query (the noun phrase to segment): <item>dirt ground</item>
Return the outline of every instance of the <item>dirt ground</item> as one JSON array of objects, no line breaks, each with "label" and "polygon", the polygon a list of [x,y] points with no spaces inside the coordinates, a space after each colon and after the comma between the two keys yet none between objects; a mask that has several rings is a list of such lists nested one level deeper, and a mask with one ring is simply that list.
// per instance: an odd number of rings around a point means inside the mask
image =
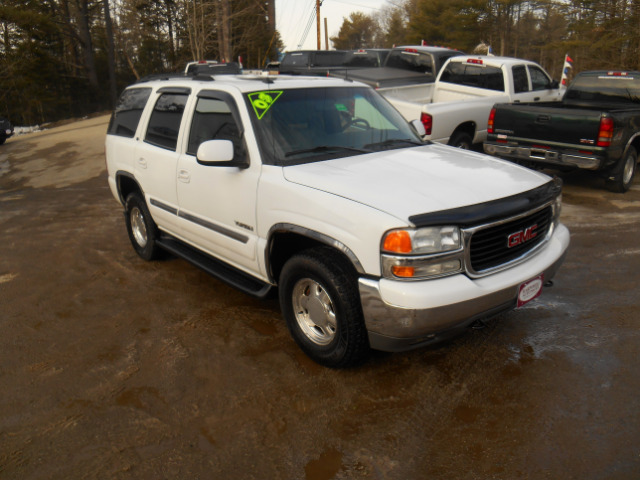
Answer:
[{"label": "dirt ground", "polygon": [[582,479],[640,479],[640,325],[640,244],[640,178],[625,195],[606,192],[602,180],[583,173],[561,175],[565,181],[563,220],[572,231],[572,246],[553,286],[526,308],[496,317],[485,329],[471,331],[446,345],[399,354],[376,354],[361,368],[343,371],[325,369],[308,360],[290,338],[276,302],[255,300],[221,283],[182,260],[171,258],[150,264],[137,257],[128,241],[121,208],[107,188],[103,147],[108,117],[103,116],[8,140],[0,152],[0,479]]}]

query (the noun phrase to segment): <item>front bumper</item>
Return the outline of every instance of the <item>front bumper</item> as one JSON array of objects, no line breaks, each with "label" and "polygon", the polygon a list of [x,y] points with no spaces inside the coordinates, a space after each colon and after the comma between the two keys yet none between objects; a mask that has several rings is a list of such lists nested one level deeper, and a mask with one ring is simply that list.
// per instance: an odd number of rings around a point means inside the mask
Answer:
[{"label": "front bumper", "polygon": [[376,279],[360,278],[359,285],[361,301],[370,344],[372,348],[385,351],[403,351],[444,340],[479,319],[485,318],[516,307],[519,285],[543,273],[545,282],[552,279],[563,261],[570,241],[569,231],[564,225],[559,224],[545,247],[523,263],[503,271],[473,280],[463,274],[417,282],[406,282],[389,279]]},{"label": "front bumper", "polygon": [[604,159],[597,155],[577,152],[573,153],[564,153],[556,150],[543,148],[514,146],[491,143],[484,143],[484,149],[485,153],[515,160],[523,160],[552,165],[567,166],[590,170],[600,170],[604,163]]}]

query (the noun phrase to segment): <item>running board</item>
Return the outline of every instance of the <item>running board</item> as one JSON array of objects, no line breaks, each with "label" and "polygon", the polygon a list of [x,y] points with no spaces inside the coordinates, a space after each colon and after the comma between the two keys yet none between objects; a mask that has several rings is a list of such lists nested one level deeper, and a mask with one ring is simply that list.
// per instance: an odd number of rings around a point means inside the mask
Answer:
[{"label": "running board", "polygon": [[250,295],[260,298],[265,298],[272,289],[272,285],[261,281],[227,264],[193,248],[183,243],[168,235],[163,235],[155,241],[160,247],[177,256],[184,259],[198,267],[217,279]]}]

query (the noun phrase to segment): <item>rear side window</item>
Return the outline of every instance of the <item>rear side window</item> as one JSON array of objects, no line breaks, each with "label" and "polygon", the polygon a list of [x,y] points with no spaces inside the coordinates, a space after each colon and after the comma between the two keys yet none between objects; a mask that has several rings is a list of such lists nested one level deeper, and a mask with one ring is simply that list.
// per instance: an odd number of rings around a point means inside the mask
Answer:
[{"label": "rear side window", "polygon": [[450,62],[443,71],[439,80],[450,83],[498,91],[504,91],[504,80],[502,71],[500,68],[483,65],[478,65],[455,62]]},{"label": "rear side window", "polygon": [[176,150],[177,140],[181,121],[188,95],[184,94],[164,93],[159,98],[151,115],[145,139],[145,141],[154,145],[171,150]]},{"label": "rear side window", "polygon": [[521,65],[512,67],[513,78],[514,84],[514,93],[520,93],[526,92],[529,90],[528,83],[528,79],[525,66]]},{"label": "rear side window", "polygon": [[113,135],[121,136],[131,138],[134,136],[144,108],[151,92],[151,88],[137,88],[125,90],[120,97],[112,115],[107,133]]}]

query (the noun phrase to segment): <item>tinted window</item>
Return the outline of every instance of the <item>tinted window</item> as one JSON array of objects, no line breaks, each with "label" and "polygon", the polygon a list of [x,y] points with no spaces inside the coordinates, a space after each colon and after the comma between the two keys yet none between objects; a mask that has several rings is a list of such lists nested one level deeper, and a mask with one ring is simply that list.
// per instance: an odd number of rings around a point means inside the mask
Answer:
[{"label": "tinted window", "polygon": [[578,76],[574,80],[564,96],[564,100],[572,100],[593,102],[614,103],[640,103],[640,78],[633,75],[619,76],[610,76],[606,74],[596,76]]},{"label": "tinted window", "polygon": [[529,91],[528,83],[528,79],[525,66],[521,65],[512,67],[513,80],[514,84],[514,89],[515,93],[521,93]]},{"label": "tinted window", "polygon": [[548,89],[550,86],[550,81],[548,77],[540,68],[533,66],[529,66],[529,72],[531,77],[532,91]]},{"label": "tinted window", "polygon": [[187,153],[195,155],[199,146],[202,142],[215,139],[226,140],[231,140],[234,145],[234,159],[238,160],[245,155],[243,150],[238,126],[227,103],[223,100],[210,98],[199,98],[197,103],[192,122],[189,139]]},{"label": "tinted window", "polygon": [[389,53],[385,66],[407,70],[422,73],[433,74],[433,63],[431,55],[427,53],[418,52],[413,49],[408,49],[404,50],[395,50]]},{"label": "tinted window", "polygon": [[312,66],[340,66],[344,63],[345,57],[346,52],[340,51],[318,51],[313,53],[313,57]]},{"label": "tinted window", "polygon": [[181,121],[188,95],[182,94],[164,93],[159,98],[151,115],[145,139],[146,142],[165,148],[172,150],[176,149],[178,135]]},{"label": "tinted window", "polygon": [[353,67],[379,67],[381,63],[381,54],[375,51],[374,52],[368,51],[347,52],[346,59],[344,62],[344,66]]},{"label": "tinted window", "polygon": [[296,66],[294,67],[302,67],[300,66],[306,67],[308,63],[308,52],[302,52],[300,53],[290,53],[285,55],[281,62],[280,68]]},{"label": "tinted window", "polygon": [[440,79],[442,81],[461,85],[487,89],[498,91],[504,91],[504,80],[502,70],[499,68],[482,65],[478,65],[455,62],[451,62],[444,69]]},{"label": "tinted window", "polygon": [[122,136],[132,138],[135,134],[143,110],[151,92],[151,88],[138,88],[134,89],[125,90],[120,97],[111,118],[108,130],[108,134]]}]

